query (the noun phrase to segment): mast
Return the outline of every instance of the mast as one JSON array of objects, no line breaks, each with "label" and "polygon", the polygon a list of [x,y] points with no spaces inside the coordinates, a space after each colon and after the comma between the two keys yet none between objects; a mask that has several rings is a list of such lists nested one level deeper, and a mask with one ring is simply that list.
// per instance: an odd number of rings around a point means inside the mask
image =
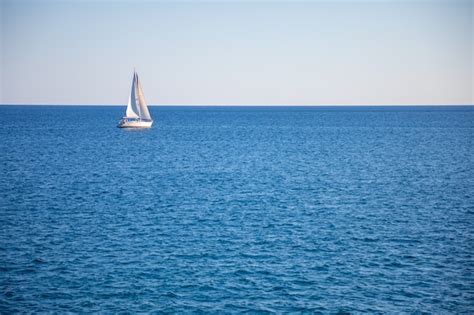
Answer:
[{"label": "mast", "polygon": [[134,70],[134,83],[135,91],[134,89],[135,104],[137,111],[139,117],[141,118],[141,109],[139,105],[138,90],[138,76],[136,72]]}]

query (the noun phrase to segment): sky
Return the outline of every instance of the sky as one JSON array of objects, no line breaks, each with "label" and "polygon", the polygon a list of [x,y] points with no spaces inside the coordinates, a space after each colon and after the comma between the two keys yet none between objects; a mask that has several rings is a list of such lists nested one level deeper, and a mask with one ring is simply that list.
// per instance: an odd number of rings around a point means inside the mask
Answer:
[{"label": "sky", "polygon": [[426,105],[473,104],[474,48],[473,22],[474,0],[373,0],[299,1],[241,0],[201,1],[140,1],[110,0],[94,1],[0,0],[1,21],[0,104],[122,105],[127,103],[134,67],[138,72],[147,102],[153,105]]}]

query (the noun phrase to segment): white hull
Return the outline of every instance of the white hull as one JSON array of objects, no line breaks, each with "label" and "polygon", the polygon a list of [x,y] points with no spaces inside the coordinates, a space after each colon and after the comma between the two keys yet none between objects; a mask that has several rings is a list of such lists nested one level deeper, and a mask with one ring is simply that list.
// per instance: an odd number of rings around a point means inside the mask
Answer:
[{"label": "white hull", "polygon": [[148,121],[130,120],[126,121],[122,120],[123,121],[120,121],[117,127],[122,128],[149,128],[152,126],[153,122],[154,121]]}]

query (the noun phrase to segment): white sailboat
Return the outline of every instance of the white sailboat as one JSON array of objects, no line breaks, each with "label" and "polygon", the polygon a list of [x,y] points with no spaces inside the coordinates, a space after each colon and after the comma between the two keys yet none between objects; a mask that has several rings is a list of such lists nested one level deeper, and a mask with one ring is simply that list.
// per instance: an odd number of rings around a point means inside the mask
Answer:
[{"label": "white sailboat", "polygon": [[118,125],[119,128],[150,128],[153,123],[146,103],[144,98],[143,93],[139,79],[137,73],[134,71],[130,95],[125,115],[119,122]]}]

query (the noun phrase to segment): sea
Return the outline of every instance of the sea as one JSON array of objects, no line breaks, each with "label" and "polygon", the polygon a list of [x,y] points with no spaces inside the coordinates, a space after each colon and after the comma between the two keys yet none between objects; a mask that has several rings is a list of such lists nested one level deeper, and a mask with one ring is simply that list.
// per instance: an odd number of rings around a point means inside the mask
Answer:
[{"label": "sea", "polygon": [[102,106],[0,106],[0,313],[242,313],[325,313],[334,314],[371,313],[461,313],[474,314],[474,106],[362,106],[308,107],[276,106],[254,107],[157,106],[149,108],[155,124],[148,130],[131,130],[115,128],[126,107]]}]

